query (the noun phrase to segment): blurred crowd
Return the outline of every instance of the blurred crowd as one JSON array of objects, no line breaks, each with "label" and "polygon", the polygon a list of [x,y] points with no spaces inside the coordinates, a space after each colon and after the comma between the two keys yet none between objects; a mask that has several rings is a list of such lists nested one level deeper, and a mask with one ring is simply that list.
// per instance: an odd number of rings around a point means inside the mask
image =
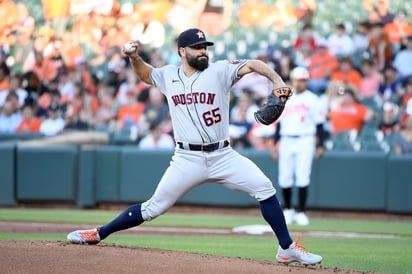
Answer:
[{"label": "blurred crowd", "polygon": [[[412,28],[410,16],[405,9],[391,10],[390,0],[362,0],[362,7],[367,15],[353,24],[357,27],[349,31],[346,22],[334,22],[335,29],[326,35],[321,35],[314,27],[313,21],[317,14],[317,0],[301,0],[297,6],[288,0],[278,0],[271,6],[260,0],[249,0],[235,3],[231,0],[211,1],[200,0],[188,1],[148,0],[120,3],[116,0],[103,1],[97,0],[41,0],[42,16],[32,16],[25,1],[0,0],[0,77],[0,133],[30,132],[53,136],[69,130],[120,132],[126,132],[140,148],[174,148],[173,131],[170,122],[167,104],[163,95],[156,87],[148,86],[137,79],[119,48],[128,40],[138,40],[141,44],[141,55],[148,62],[157,67],[167,64],[180,64],[175,45],[165,48],[166,39],[174,39],[181,30],[195,26],[204,29],[211,40],[235,28],[243,28],[248,31],[260,28],[268,32],[282,32],[286,26],[299,25],[299,31],[287,47],[280,45],[269,45],[258,49],[258,58],[269,64],[288,82],[290,70],[297,66],[305,67],[309,72],[308,89],[321,97],[328,120],[326,127],[331,138],[341,131],[355,130],[359,133],[366,124],[370,124],[385,135],[393,134],[397,153],[412,153]],[[255,122],[253,114],[271,91],[271,83],[258,75],[250,74],[233,86],[230,133],[233,146],[265,149],[273,146],[274,126],[261,126]]]}]

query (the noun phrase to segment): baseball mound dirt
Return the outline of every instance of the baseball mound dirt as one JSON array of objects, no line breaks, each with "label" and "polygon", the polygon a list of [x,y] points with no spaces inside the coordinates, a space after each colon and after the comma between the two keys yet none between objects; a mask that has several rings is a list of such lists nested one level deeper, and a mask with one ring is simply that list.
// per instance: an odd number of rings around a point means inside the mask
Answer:
[{"label": "baseball mound dirt", "polygon": [[85,245],[73,245],[62,242],[32,241],[0,241],[1,273],[119,273],[141,273],[160,274],[164,273],[183,274],[189,273],[204,274],[254,273],[259,274],[272,273],[295,273],[304,274],[309,273],[313,274],[318,273],[363,273],[355,271],[334,269],[317,266],[282,265],[274,262],[215,256],[173,251],[122,246],[118,245],[102,244],[93,246]]},{"label": "baseball mound dirt", "polygon": [[[63,241],[54,242],[40,241],[0,241],[0,273],[31,273],[115,273],[160,274],[164,273],[173,274],[233,274],[247,274],[284,273],[313,274],[324,273],[345,274],[366,273],[357,271],[322,267],[321,265],[315,266],[285,265],[270,261],[261,261],[229,257],[224,257],[156,249],[131,247],[102,243],[94,246],[84,245],[74,245],[68,244]],[[15,233],[66,233],[75,229],[83,229],[91,227],[90,225],[58,224],[11,222],[0,222],[0,232]],[[199,229],[195,231],[179,228],[178,232],[172,229],[147,227],[144,226],[117,233],[134,234],[176,234],[230,234],[231,232],[219,230],[205,230]],[[378,219],[391,217],[385,215],[376,217]],[[203,214],[208,211],[206,209],[202,209]],[[192,207],[189,212],[194,212]],[[246,214],[244,209],[241,214]],[[339,214],[334,213],[334,218]],[[372,218],[370,213],[367,218]],[[257,214],[254,210],[251,214]]]}]

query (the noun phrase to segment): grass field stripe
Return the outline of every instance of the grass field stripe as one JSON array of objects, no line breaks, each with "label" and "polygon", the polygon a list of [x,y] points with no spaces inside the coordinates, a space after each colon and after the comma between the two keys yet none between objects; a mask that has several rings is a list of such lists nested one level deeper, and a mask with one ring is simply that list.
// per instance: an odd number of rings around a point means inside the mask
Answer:
[{"label": "grass field stripe", "polygon": [[[131,228],[125,231],[120,231],[121,234],[137,234],[141,233],[150,234],[172,234],[185,235],[189,234],[196,235],[228,235],[232,234],[241,235],[241,234],[248,235],[259,235],[266,234],[270,236],[271,232],[266,232],[258,234],[256,233],[236,232],[236,228],[232,230],[228,229],[198,228],[166,227],[156,227],[143,226]],[[79,225],[73,224],[49,223],[23,222],[0,222],[0,232],[25,233],[63,233],[73,229],[74,228],[84,229],[96,226],[97,225],[87,225],[83,224]],[[328,237],[351,238],[398,238],[398,236],[389,234],[361,233],[345,232],[312,231],[314,232],[301,232],[291,231],[292,236],[311,237]]]}]

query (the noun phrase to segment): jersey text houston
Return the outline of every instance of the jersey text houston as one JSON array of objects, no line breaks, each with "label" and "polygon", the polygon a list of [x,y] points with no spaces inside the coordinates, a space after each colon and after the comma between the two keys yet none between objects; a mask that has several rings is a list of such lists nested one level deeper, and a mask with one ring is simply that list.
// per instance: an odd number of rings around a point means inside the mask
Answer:
[{"label": "jersey text houston", "polygon": [[172,99],[175,105],[176,106],[180,104],[182,105],[197,104],[199,103],[212,105],[214,103],[216,94],[215,93],[195,92],[191,92],[193,93],[183,94],[185,93],[174,95],[173,94]]}]

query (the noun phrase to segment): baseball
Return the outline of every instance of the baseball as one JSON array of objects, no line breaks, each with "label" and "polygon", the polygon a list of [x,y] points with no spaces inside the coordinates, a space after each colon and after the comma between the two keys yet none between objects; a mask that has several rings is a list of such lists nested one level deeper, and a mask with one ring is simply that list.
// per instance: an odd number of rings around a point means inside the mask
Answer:
[{"label": "baseball", "polygon": [[130,53],[135,51],[136,47],[130,42],[128,42],[124,44],[124,50],[126,53]]}]

